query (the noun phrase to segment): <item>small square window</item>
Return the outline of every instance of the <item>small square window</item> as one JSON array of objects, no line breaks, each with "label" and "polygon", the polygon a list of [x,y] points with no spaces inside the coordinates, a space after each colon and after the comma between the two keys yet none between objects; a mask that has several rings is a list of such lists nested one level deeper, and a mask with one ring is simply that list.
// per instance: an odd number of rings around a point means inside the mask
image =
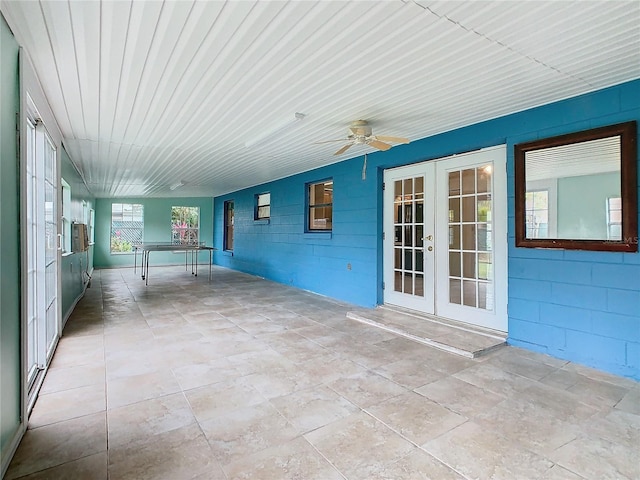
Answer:
[{"label": "small square window", "polygon": [[255,195],[255,201],[254,220],[270,219],[270,192]]},{"label": "small square window", "polygon": [[333,180],[329,179],[324,181],[315,183],[308,184],[307,194],[308,206],[308,221],[307,225],[308,231],[332,231],[332,225],[333,191]]}]

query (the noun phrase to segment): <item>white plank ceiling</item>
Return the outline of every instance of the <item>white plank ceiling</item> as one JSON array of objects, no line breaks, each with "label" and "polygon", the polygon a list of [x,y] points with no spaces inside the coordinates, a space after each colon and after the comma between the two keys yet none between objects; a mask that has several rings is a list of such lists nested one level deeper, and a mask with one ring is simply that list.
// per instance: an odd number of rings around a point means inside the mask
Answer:
[{"label": "white plank ceiling", "polygon": [[[349,122],[363,118],[372,124],[374,134],[408,137],[413,140],[640,77],[640,1],[289,1],[0,1],[0,8],[35,67],[64,136],[66,149],[95,197],[218,195],[376,150],[359,144],[340,157],[333,155],[341,143],[313,144],[317,141],[346,137]],[[306,118],[288,124],[297,112]],[[186,184],[174,190],[169,189],[181,180]]]}]

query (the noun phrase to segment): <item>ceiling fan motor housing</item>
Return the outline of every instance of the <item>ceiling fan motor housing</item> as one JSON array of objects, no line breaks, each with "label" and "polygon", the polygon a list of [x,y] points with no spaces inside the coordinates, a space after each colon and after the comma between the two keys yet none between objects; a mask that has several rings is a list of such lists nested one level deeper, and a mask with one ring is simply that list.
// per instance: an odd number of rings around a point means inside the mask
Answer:
[{"label": "ceiling fan motor housing", "polygon": [[372,135],[372,130],[370,126],[367,121],[359,120],[354,122],[350,125],[350,129],[355,137],[368,137]]}]

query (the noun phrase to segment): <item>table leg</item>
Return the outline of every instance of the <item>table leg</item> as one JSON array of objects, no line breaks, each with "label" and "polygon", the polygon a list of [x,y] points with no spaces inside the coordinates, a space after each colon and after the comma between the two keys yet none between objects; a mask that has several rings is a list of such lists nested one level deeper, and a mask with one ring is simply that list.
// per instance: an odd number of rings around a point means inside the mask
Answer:
[{"label": "table leg", "polygon": [[145,285],[148,285],[148,279],[149,265],[149,261],[150,251],[147,251],[146,258],[145,278]]}]

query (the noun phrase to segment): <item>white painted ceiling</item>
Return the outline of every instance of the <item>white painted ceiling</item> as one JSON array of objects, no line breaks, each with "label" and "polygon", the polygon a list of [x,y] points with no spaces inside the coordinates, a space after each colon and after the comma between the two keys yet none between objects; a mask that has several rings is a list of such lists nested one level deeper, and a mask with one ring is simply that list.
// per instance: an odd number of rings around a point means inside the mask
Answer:
[{"label": "white painted ceiling", "polygon": [[[0,1],[0,7],[16,36],[31,57],[65,138],[64,145],[96,197],[217,195],[374,151],[370,146],[356,145],[340,158],[333,155],[341,143],[313,144],[317,141],[346,137],[349,122],[363,118],[372,124],[374,134],[409,137],[412,141],[451,129],[627,81],[640,77],[640,1],[263,1]],[[285,125],[297,113],[304,113],[305,119]],[[252,138],[265,139],[247,147]],[[186,185],[171,190],[181,179]]]}]

